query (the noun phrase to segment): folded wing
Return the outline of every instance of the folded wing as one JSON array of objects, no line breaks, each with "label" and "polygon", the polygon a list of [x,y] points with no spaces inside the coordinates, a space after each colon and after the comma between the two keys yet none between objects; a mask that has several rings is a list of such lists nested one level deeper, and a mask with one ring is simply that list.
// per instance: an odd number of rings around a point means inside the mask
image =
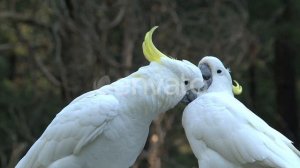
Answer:
[{"label": "folded wing", "polygon": [[99,137],[101,138],[104,128],[108,127],[111,120],[118,115],[119,103],[115,97],[110,95],[104,95],[94,91],[84,96],[84,95],[71,103],[58,114],[47,128],[43,134],[35,143],[24,157],[15,168],[31,167],[29,168],[46,167],[56,160],[60,159],[69,155],[77,153],[96,138]]},{"label": "folded wing", "polygon": [[244,167],[300,167],[299,151],[295,148],[290,140],[274,129],[253,113],[235,98],[218,96],[214,98],[214,102],[207,106],[194,107],[195,110],[200,109],[199,114],[200,116],[202,112],[207,111],[210,113],[211,119],[207,118],[207,122],[210,126],[205,129],[205,123],[199,123],[197,127],[204,127],[200,134],[195,133],[195,137],[199,137],[199,140],[204,141],[208,147],[221,155],[228,160]]}]

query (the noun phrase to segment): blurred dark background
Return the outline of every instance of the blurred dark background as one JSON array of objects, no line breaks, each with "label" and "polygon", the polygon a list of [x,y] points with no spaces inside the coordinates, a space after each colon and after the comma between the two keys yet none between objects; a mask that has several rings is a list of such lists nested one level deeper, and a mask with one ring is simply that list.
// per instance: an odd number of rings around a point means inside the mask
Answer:
[{"label": "blurred dark background", "polygon": [[[154,40],[159,49],[168,55],[181,59],[187,59],[197,64],[204,55],[216,55],[231,69],[233,78],[238,80],[244,87],[244,93],[238,98],[259,116],[272,126],[294,141],[298,148],[300,143],[299,121],[300,65],[300,0],[266,0],[262,1],[242,0],[123,0],[0,0],[0,166],[4,168],[12,168],[41,134],[57,113],[73,99],[83,93],[101,86],[102,76],[108,76],[112,81],[125,76],[143,66],[148,64],[143,55],[141,46],[145,33],[152,27],[156,25],[160,26],[154,35]],[[145,148],[134,167],[167,168],[186,168],[197,167],[197,162],[191,151],[184,134],[181,124],[181,117],[184,106],[179,105],[164,116],[159,117],[152,125],[149,139]]]}]

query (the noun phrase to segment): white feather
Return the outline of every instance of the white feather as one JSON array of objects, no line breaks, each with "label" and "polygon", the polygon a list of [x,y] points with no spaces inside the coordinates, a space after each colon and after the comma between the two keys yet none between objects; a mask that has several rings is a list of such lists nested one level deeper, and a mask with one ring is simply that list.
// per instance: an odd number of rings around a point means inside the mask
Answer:
[{"label": "white feather", "polygon": [[189,104],[184,111],[182,122],[188,139],[193,151],[199,162],[199,167],[204,168],[218,167],[243,168],[257,167],[292,168],[300,167],[299,151],[295,148],[290,140],[270,126],[246,107],[239,101],[235,98],[230,90],[231,78],[228,72],[225,74],[219,74],[213,73],[219,69],[226,70],[222,63],[214,58],[208,57],[203,59],[211,68],[213,76],[213,82],[207,91],[200,94],[198,98]]},{"label": "white feather", "polygon": [[[202,78],[200,70],[194,65],[176,60],[169,59],[161,63],[152,63],[148,66],[143,67],[133,74],[119,80],[109,85],[103,86],[102,88],[84,94],[75,99],[58,114],[47,128],[43,134],[35,143],[17,165],[16,168],[93,168],[97,167],[106,168],[111,168],[130,167],[134,162],[142,150],[147,138],[151,122],[159,113],[164,112],[176,105],[183,97],[188,88],[182,92],[175,92],[172,94],[165,92],[167,84],[163,83],[161,79],[168,79],[177,80],[178,84],[184,83],[182,78],[192,80],[195,78]],[[153,89],[150,87],[162,89],[162,92],[150,94],[146,91]],[[202,83],[196,87],[202,87]]]}]

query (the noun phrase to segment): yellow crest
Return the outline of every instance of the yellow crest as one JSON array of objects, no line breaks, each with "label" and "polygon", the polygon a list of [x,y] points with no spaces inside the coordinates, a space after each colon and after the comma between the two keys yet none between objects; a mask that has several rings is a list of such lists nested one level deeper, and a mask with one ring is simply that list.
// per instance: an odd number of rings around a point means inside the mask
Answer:
[{"label": "yellow crest", "polygon": [[146,59],[151,62],[154,61],[159,63],[162,57],[167,57],[167,56],[160,52],[154,45],[152,39],[152,35],[156,28],[157,30],[158,26],[154,26],[150,31],[146,33],[144,41],[142,45],[143,51],[144,54]]},{"label": "yellow crest", "polygon": [[234,95],[240,95],[242,92],[242,87],[243,86],[239,85],[239,83],[235,80],[232,81],[236,84],[232,86]]}]

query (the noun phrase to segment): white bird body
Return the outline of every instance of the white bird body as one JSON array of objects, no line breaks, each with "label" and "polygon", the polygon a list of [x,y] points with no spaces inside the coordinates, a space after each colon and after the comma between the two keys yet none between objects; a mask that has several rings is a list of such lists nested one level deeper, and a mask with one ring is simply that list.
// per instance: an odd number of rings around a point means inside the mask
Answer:
[{"label": "white bird body", "polygon": [[[270,167],[278,168],[293,168],[300,167],[300,152],[293,146],[291,141],[280,133],[271,127],[265,122],[251,111],[235,98],[231,90],[231,86],[221,81],[225,79],[224,76],[219,78],[213,74],[213,80],[211,85],[206,92],[201,93],[198,97],[188,105],[184,111],[182,121],[186,135],[193,151],[198,160],[199,168],[248,168]],[[213,67],[211,71],[217,71]],[[231,82],[231,78],[228,80]]]},{"label": "white bird body", "polygon": [[[122,168],[131,167],[144,146],[148,135],[150,125],[152,121],[159,113],[164,112],[173,107],[183,98],[186,88],[181,91],[171,93],[166,91],[168,84],[162,82],[166,80],[171,79],[178,81],[178,84],[184,83],[181,78],[181,74],[189,79],[202,77],[199,69],[188,62],[175,60],[163,57],[159,63],[153,61],[147,66],[141,68],[136,72],[109,85],[104,86],[99,89],[86,93],[78,97],[62,110],[53,120],[39,139],[35,143],[28,152],[17,165],[16,168]],[[202,87],[202,83],[198,88]]]}]

